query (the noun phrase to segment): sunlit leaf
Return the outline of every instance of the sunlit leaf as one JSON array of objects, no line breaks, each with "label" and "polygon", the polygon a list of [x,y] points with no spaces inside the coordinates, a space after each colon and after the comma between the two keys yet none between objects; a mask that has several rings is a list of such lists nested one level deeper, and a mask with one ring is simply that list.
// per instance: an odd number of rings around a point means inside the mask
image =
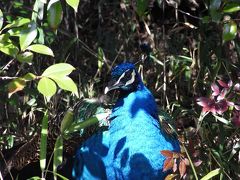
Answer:
[{"label": "sunlit leaf", "polygon": [[166,160],[165,158],[163,169],[163,171],[166,171],[172,168],[173,168],[173,162],[174,164],[173,159],[174,158],[167,158]]},{"label": "sunlit leaf", "polygon": [[177,171],[178,163],[177,165],[177,161],[178,160],[174,159],[173,168],[172,167],[173,172],[176,172]]},{"label": "sunlit leaf", "polygon": [[186,166],[185,162],[181,160],[179,164],[179,168],[180,176],[183,177],[186,172]]},{"label": "sunlit leaf", "polygon": [[170,174],[166,176],[164,180],[174,180],[174,178],[178,175],[176,174]]},{"label": "sunlit leaf", "polygon": [[61,77],[69,75],[75,68],[71,65],[66,63],[57,63],[59,64],[55,64],[49,67],[43,72],[42,76],[50,77],[51,76],[61,76]]},{"label": "sunlit leaf", "polygon": [[55,82],[50,79],[46,77],[43,77],[39,82],[37,87],[38,91],[44,95],[47,99],[47,100],[51,100],[50,99],[56,92],[57,88]]},{"label": "sunlit leaf", "polygon": [[[62,136],[59,136],[56,141],[55,144],[54,151],[53,166],[53,172],[57,172],[57,167],[62,163],[63,157],[63,140]],[[56,175],[54,173],[54,179],[57,179]]]},{"label": "sunlit leaf", "polygon": [[59,1],[54,0],[54,1],[51,0],[48,5],[48,10],[47,17],[48,23],[50,27],[51,28],[55,31],[58,27],[60,24],[62,20],[62,17],[63,15],[61,2]]},{"label": "sunlit leaf", "polygon": [[45,169],[46,165],[46,158],[47,146],[47,142],[48,126],[48,114],[47,110],[44,114],[42,121],[41,137],[40,148],[40,167],[42,171]]},{"label": "sunlit leaf", "polygon": [[71,6],[75,11],[76,13],[77,11],[77,10],[79,3],[80,0],[66,0],[67,4]]},{"label": "sunlit leaf", "polygon": [[0,29],[2,29],[3,21],[4,20],[2,10],[0,8]]},{"label": "sunlit leaf", "polygon": [[33,53],[31,52],[26,52],[28,51],[21,53],[17,55],[17,59],[19,62],[26,63],[31,63],[33,58]]},{"label": "sunlit leaf", "polygon": [[224,24],[223,29],[223,39],[225,42],[228,41],[233,40],[235,37],[237,33],[237,25],[234,21],[230,21],[230,22]]},{"label": "sunlit leaf", "polygon": [[168,150],[163,150],[161,151],[160,151],[163,156],[168,157],[173,157],[173,152]]},{"label": "sunlit leaf", "polygon": [[93,117],[90,118],[81,122],[78,122],[74,123],[67,129],[66,134],[68,133],[72,133],[76,132],[80,130],[88,127],[99,122],[98,119],[99,118]]},{"label": "sunlit leaf", "polygon": [[70,77],[66,76],[61,76],[53,75],[51,76],[47,76],[49,77],[55,81],[60,88],[65,90],[70,91],[76,95],[78,98],[79,94],[78,96],[78,90],[76,85],[72,79]]},{"label": "sunlit leaf", "polygon": [[73,110],[71,109],[69,109],[66,113],[61,123],[61,125],[60,130],[62,134],[66,129],[68,129],[69,128],[73,121],[73,116],[74,118],[73,114]]},{"label": "sunlit leaf", "polygon": [[105,57],[103,50],[100,46],[98,49],[98,69],[101,70],[102,68],[102,67]]},{"label": "sunlit leaf", "polygon": [[23,90],[26,85],[26,83],[24,79],[22,78],[17,78],[13,80],[8,84],[8,96],[11,97],[11,95],[19,91]]},{"label": "sunlit leaf", "polygon": [[228,2],[224,8],[223,7],[223,12],[228,13],[232,13],[240,10],[240,3],[232,2]]},{"label": "sunlit leaf", "polygon": [[29,180],[42,180],[42,178],[37,176],[35,176],[28,179]]},{"label": "sunlit leaf", "polygon": [[31,19],[35,22],[37,21],[37,17],[40,21],[41,20],[43,19],[44,11],[44,2],[43,2],[40,0],[36,0],[33,7],[33,10]]},{"label": "sunlit leaf", "polygon": [[30,22],[27,28],[27,29],[22,30],[20,34],[20,44],[21,50],[25,50],[33,41],[36,37],[38,32],[37,29],[36,24],[34,22]]},{"label": "sunlit leaf", "polygon": [[35,79],[36,77],[37,76],[32,73],[28,73],[22,77],[27,81],[30,81]]},{"label": "sunlit leaf", "polygon": [[34,44],[29,46],[26,48],[26,49],[34,52],[46,55],[52,56],[54,57],[53,51],[48,47],[44,45],[40,44]]},{"label": "sunlit leaf", "polygon": [[189,160],[186,158],[183,159],[183,160],[185,164],[185,165],[189,165]]},{"label": "sunlit leaf", "polygon": [[240,153],[240,142],[236,142],[232,148],[231,154],[230,155],[228,159],[229,162],[235,154],[239,151]]},{"label": "sunlit leaf", "polygon": [[3,31],[5,29],[19,27],[24,25],[30,22],[30,19],[26,18],[20,18],[16,20],[15,20],[11,23],[5,26],[2,30]]},{"label": "sunlit leaf", "polygon": [[212,171],[211,171],[206,175],[202,178],[200,179],[203,180],[208,180],[217,175],[221,172],[221,169],[219,168],[217,169],[216,169]]},{"label": "sunlit leaf", "polygon": [[231,124],[231,122],[224,118],[216,115],[213,115],[216,119],[223,123],[227,125]]},{"label": "sunlit leaf", "polygon": [[10,34],[8,33],[4,34],[1,34],[0,37],[0,41],[1,43],[5,43],[9,41],[10,42],[9,40]]},{"label": "sunlit leaf", "polygon": [[15,58],[17,55],[19,51],[18,47],[13,44],[12,41],[9,40],[9,41],[2,43],[0,41],[0,51],[2,51],[2,52]]}]

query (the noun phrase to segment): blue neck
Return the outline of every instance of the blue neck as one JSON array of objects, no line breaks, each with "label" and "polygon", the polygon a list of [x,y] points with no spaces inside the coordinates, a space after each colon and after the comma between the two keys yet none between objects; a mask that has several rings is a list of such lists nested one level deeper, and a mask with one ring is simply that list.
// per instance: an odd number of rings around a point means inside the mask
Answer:
[{"label": "blue neck", "polygon": [[156,102],[155,102],[154,98],[151,93],[144,85],[141,81],[138,85],[136,90],[128,94],[127,94],[118,100],[113,109],[112,115],[115,116],[111,118],[111,120],[115,120],[116,118],[114,117],[119,116],[126,115],[132,117],[132,118],[140,111],[145,111],[146,113],[151,115],[154,119],[158,119],[158,115]]}]

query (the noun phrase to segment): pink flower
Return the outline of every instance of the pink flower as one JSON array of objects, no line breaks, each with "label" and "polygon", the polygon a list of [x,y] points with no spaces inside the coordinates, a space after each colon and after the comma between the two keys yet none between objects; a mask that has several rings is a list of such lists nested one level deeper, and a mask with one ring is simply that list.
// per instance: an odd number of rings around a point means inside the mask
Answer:
[{"label": "pink flower", "polygon": [[240,92],[240,83],[238,83],[234,85],[234,89],[236,92]]},{"label": "pink flower", "polygon": [[203,107],[202,111],[205,112],[212,112],[214,114],[221,114],[228,110],[228,104],[226,100],[215,101],[214,99],[203,97],[201,97],[197,99],[197,104],[198,104]]},{"label": "pink flower", "polygon": [[225,82],[221,80],[217,80],[217,81],[221,87],[228,89],[232,87],[233,83],[230,79],[230,81],[227,82],[229,83],[225,83]]},{"label": "pink flower", "polygon": [[212,99],[204,97],[201,97],[197,99],[197,104],[198,104],[203,107],[202,111],[205,112],[211,112],[215,113],[216,112],[214,106],[215,108],[214,104],[215,106],[215,101]]},{"label": "pink flower", "polygon": [[226,100],[224,99],[221,100],[215,103],[215,111],[219,114],[221,114],[228,110],[228,104]]},{"label": "pink flower", "polygon": [[212,83],[211,88],[213,92],[212,91],[212,96],[216,96],[220,94],[220,90],[216,83]]}]

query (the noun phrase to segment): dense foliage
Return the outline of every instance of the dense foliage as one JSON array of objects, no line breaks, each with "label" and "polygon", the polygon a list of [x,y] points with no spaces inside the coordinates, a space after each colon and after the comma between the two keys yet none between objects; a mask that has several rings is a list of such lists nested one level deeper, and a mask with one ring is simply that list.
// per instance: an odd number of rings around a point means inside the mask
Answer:
[{"label": "dense foliage", "polygon": [[[127,60],[136,63],[145,83],[153,93],[160,107],[168,112],[174,120],[182,147],[182,153],[176,154],[167,151],[159,152],[166,156],[165,169],[173,169],[173,174],[167,178],[209,179],[214,176],[218,176],[222,179],[235,179],[240,178],[240,96],[240,68],[240,34],[239,29],[240,23],[240,4],[238,0],[181,0],[177,1],[167,0],[106,1],[52,0],[14,0],[10,1],[2,0],[0,4],[0,110],[0,152],[1,166],[6,163],[23,144],[32,141],[37,133],[41,136],[40,153],[42,176],[44,178],[49,167],[46,161],[46,153],[53,150],[47,149],[47,133],[51,123],[60,123],[61,127],[54,142],[53,172],[56,176],[57,166],[62,163],[63,141],[67,141],[69,134],[84,127],[72,124],[73,112],[69,109],[81,98],[87,98],[100,97],[111,69],[114,65]],[[96,117],[90,120],[96,122]]]}]

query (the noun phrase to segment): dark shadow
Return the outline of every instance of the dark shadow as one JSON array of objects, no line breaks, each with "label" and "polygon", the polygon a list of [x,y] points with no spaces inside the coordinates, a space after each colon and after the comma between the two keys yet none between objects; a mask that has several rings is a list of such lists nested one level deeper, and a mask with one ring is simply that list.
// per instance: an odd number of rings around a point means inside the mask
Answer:
[{"label": "dark shadow", "polygon": [[116,157],[120,151],[121,151],[124,146],[126,142],[126,136],[122,138],[118,141],[114,151],[114,158],[116,158]]},{"label": "dark shadow", "polygon": [[93,176],[100,179],[106,179],[106,168],[103,159],[106,155],[107,157],[108,149],[108,148],[106,144],[107,140],[105,139],[104,138],[102,133],[98,133],[87,140],[82,146],[77,149],[79,149],[77,153],[76,152],[74,167],[73,172],[73,176],[78,177],[89,175],[89,178]]},{"label": "dark shadow", "polygon": [[129,149],[128,148],[124,150],[122,155],[121,162],[121,168],[122,168],[126,167],[128,159],[129,159]]}]

